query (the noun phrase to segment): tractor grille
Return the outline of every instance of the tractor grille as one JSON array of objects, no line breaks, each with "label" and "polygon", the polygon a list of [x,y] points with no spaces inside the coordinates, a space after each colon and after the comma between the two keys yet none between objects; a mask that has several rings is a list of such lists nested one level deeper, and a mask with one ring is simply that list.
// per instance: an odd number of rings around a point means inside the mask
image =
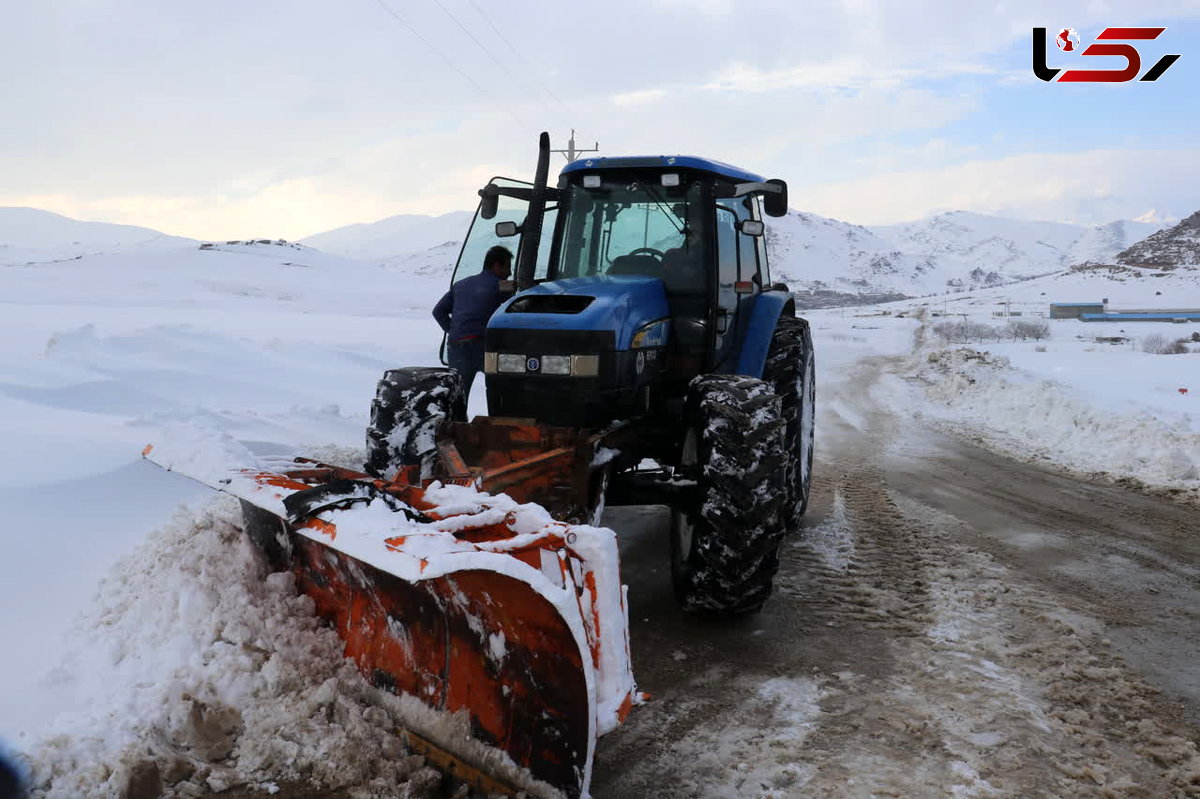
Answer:
[{"label": "tractor grille", "polygon": [[614,351],[615,346],[615,334],[611,331],[565,331],[550,329],[525,329],[504,328],[500,329],[487,329],[485,337],[486,349],[490,352],[541,355],[598,354]]}]

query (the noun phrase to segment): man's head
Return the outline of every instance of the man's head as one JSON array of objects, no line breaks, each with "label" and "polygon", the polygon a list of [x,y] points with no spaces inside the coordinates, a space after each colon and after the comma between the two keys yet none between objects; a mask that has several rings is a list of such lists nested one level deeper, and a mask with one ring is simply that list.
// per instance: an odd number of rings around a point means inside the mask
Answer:
[{"label": "man's head", "polygon": [[485,256],[483,269],[492,273],[502,280],[507,280],[511,275],[511,264],[513,256],[510,250],[503,246],[497,245],[490,248]]}]

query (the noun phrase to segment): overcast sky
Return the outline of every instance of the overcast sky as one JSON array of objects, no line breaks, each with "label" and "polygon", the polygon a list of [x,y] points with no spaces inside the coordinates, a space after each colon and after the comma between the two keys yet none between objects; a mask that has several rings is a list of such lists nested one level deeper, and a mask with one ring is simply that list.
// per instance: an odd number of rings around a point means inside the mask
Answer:
[{"label": "overcast sky", "polygon": [[[475,207],[477,189],[492,175],[531,176],[538,130],[548,130],[559,147],[573,126],[583,147],[598,140],[603,154],[688,153],[712,157],[789,181],[792,207],[861,224],[893,223],[954,209],[1093,224],[1151,214],[1178,218],[1200,208],[1200,0],[1047,3],[932,0],[920,4],[859,0],[779,3],[663,0],[555,3],[482,0],[206,0],[12,0],[0,13],[0,206],[33,206],[81,219],[143,225],[195,238],[302,237],[353,222],[371,222],[397,213],[438,213]],[[1031,74],[1030,33],[1033,26],[1076,29],[1085,47],[1107,26],[1167,26],[1159,40],[1140,44],[1144,71],[1165,52],[1183,55],[1156,83],[1045,84]],[[1063,53],[1050,43],[1049,66],[1119,68],[1122,59]]]}]

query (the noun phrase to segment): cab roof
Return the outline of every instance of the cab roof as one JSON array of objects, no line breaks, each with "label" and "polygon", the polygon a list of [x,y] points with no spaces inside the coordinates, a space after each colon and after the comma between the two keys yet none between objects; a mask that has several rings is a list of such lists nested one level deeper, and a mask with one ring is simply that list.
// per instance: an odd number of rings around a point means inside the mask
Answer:
[{"label": "cab roof", "polygon": [[583,171],[593,171],[609,169],[646,168],[664,169],[677,168],[698,170],[714,174],[740,182],[765,182],[764,177],[719,161],[687,155],[660,155],[651,156],[596,157],[576,160],[566,165],[562,170],[560,175]]}]

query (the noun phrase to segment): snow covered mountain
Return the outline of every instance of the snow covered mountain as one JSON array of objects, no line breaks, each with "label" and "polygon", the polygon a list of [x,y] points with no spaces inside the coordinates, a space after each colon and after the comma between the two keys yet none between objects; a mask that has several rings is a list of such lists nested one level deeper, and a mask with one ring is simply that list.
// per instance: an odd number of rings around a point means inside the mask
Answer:
[{"label": "snow covered mountain", "polygon": [[1172,227],[1159,231],[1119,253],[1115,258],[1119,263],[1131,266],[1145,265],[1166,266],[1200,265],[1200,212],[1199,210]]},{"label": "snow covered mountain", "polygon": [[[1000,285],[1062,270],[1081,263],[1112,263],[1122,251],[1139,253],[1127,248],[1159,229],[1152,223],[1123,220],[1092,228],[1070,224],[1017,220],[966,212],[948,212],[908,224],[867,227],[794,210],[784,217],[768,220],[767,243],[774,277],[817,299],[857,301],[900,295],[921,295]],[[305,238],[301,244],[335,256],[387,267],[410,277],[441,282],[448,279],[473,215],[461,210],[437,216],[399,215],[368,224],[349,225]],[[36,209],[0,207],[0,266],[70,259],[92,254],[196,244],[146,228],[77,221]],[[1172,229],[1170,251],[1191,246],[1193,262],[1200,262],[1200,255],[1189,232],[1195,215]]]},{"label": "snow covered mountain", "polygon": [[1119,220],[1092,229],[1084,233],[1069,249],[1063,263],[1064,267],[1087,263],[1098,263],[1111,262],[1120,251],[1160,230],[1164,225],[1141,221]]},{"label": "snow covered mountain", "polygon": [[959,211],[944,213],[909,224],[864,227],[797,211],[769,222],[768,244],[775,274],[797,289],[859,293],[924,294],[999,285],[1061,270],[1085,261],[1111,260],[1120,250],[1157,229],[1156,225],[1122,220],[1095,228],[1060,223],[1018,220]]},{"label": "snow covered mountain", "polygon": [[792,211],[785,217],[769,220],[767,231],[767,246],[774,279],[817,289],[839,287],[844,291],[867,290],[877,287],[881,281],[875,279],[900,274],[920,273],[924,265],[900,253],[892,244],[869,229],[812,214]]},{"label": "snow covered mountain", "polygon": [[373,263],[393,262],[411,255],[433,249],[452,241],[461,243],[471,222],[473,212],[458,211],[436,216],[416,215],[410,214],[394,216],[372,223],[355,224],[335,229],[304,238],[301,243],[332,254]]},{"label": "snow covered mountain", "polygon": [[[774,277],[795,288],[821,294],[886,295],[917,295],[997,285],[1062,270],[1076,263],[1110,261],[1122,250],[1158,229],[1155,224],[1122,220],[1095,228],[1061,223],[1016,220],[967,212],[949,212],[908,224],[867,227],[794,210],[784,217],[768,220],[767,242]],[[336,254],[393,267],[418,276],[449,276],[471,218],[467,211],[436,216],[402,215],[367,225],[353,225],[303,239],[305,244]]]},{"label": "snow covered mountain", "polygon": [[1064,252],[1080,235],[1080,227],[1061,223],[1015,220],[960,211],[941,214],[912,223],[874,228],[879,234],[897,243],[901,251],[936,262],[948,259],[1006,276],[1017,277],[1052,271],[1059,268]]},{"label": "snow covered mountain", "polygon": [[24,207],[1,207],[0,212],[0,264],[15,264],[35,260],[50,260],[134,248],[141,249],[179,246],[194,243],[191,239],[172,236],[147,228],[109,223],[80,221],[47,211]]}]

